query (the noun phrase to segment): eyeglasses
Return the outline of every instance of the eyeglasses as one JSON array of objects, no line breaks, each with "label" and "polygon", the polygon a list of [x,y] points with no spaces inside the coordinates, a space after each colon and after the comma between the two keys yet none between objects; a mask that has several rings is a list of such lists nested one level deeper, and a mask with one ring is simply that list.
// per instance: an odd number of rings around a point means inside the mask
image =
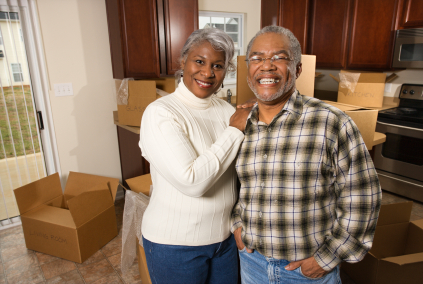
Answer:
[{"label": "eyeglasses", "polygon": [[273,56],[268,58],[266,58],[264,58],[260,56],[254,56],[246,60],[248,62],[251,64],[255,64],[256,65],[261,63],[264,64],[267,59],[271,60],[270,61],[270,64],[279,63],[283,63],[291,61],[292,59],[286,56],[276,55]]}]

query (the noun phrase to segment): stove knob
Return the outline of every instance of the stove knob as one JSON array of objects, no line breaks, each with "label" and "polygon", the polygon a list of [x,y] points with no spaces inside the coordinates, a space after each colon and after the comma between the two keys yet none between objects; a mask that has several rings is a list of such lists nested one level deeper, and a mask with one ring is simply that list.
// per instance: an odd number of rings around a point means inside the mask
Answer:
[{"label": "stove knob", "polygon": [[405,88],[402,93],[405,94],[409,93],[408,92]]},{"label": "stove knob", "polygon": [[414,95],[415,91],[414,90],[410,90],[410,95]]}]

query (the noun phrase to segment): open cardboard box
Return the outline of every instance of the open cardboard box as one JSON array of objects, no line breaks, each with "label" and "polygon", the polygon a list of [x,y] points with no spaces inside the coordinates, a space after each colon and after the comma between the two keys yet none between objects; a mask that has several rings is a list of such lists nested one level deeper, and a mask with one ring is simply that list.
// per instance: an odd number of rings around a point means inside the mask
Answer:
[{"label": "open cardboard box", "polygon": [[[151,174],[147,174],[140,176],[134,178],[128,179],[126,181],[131,190],[137,193],[142,193],[150,197],[150,186],[152,185]],[[152,284],[149,274],[145,254],[143,247],[139,245],[139,241],[137,238],[137,253],[139,270],[141,278],[142,283]]]},{"label": "open cardboard box", "polygon": [[118,179],[104,177],[74,172],[70,172],[65,190],[63,195],[58,173],[51,175],[16,189],[14,191],[21,217],[24,236],[27,248],[33,250],[48,254],[79,263],[83,262],[111,240],[118,234],[115,212],[114,201],[119,183]]},{"label": "open cardboard box", "polygon": [[340,78],[330,75],[335,80],[339,83],[338,92],[338,102],[348,104],[366,107],[370,107],[379,108],[383,107],[385,83],[389,83],[398,76],[394,73],[387,77],[386,78],[386,73],[374,73],[358,71],[353,71],[341,70],[340,75],[339,73]]},{"label": "open cardboard box", "polygon": [[412,202],[404,202],[394,204],[382,205],[377,225],[372,248],[362,261],[354,264],[346,263],[341,263],[341,269],[347,273],[356,283],[372,284],[399,283],[423,283],[423,219],[409,222],[412,206]]},{"label": "open cardboard box", "polygon": [[[321,74],[319,73],[315,73],[316,65],[316,55],[302,55],[301,59],[302,65],[302,73],[296,81],[296,87],[300,93],[300,94],[305,95],[310,97],[314,97],[314,92],[315,78]],[[248,70],[246,62],[246,56],[242,55],[237,57],[237,71],[236,94],[236,104],[238,105],[244,103],[255,96],[249,87],[247,81]]]},{"label": "open cardboard box", "polygon": [[360,132],[368,150],[371,150],[374,145],[374,140],[376,125],[377,121],[378,111],[373,109],[352,105],[343,104],[338,102],[324,101],[324,102],[336,107],[343,111],[352,118],[352,119],[357,126]]},{"label": "open cardboard box", "polygon": [[[147,106],[157,99],[161,97],[160,95],[156,93],[156,88],[164,91],[170,94],[175,91],[175,78],[167,78],[151,80],[128,80],[128,105],[118,105],[118,120],[120,124],[139,127],[141,124],[141,118]],[[122,81],[122,80],[116,79],[115,82],[116,92],[117,94]]]}]

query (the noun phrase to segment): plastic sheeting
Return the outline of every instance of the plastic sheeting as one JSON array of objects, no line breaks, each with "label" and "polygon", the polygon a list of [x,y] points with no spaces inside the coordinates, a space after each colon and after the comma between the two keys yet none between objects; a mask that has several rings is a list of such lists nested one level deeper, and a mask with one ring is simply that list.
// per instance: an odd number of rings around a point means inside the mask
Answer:
[{"label": "plastic sheeting", "polygon": [[136,257],[137,243],[137,237],[139,241],[139,243],[142,247],[142,237],[141,226],[143,215],[148,205],[150,199],[151,198],[141,193],[136,193],[132,191],[128,190],[126,192],[123,218],[122,235],[122,243],[121,266],[121,270],[124,275],[132,265]]},{"label": "plastic sheeting", "polygon": [[340,81],[340,87],[349,89],[352,92],[350,93],[354,93],[356,87],[361,74],[362,73],[339,73]]}]

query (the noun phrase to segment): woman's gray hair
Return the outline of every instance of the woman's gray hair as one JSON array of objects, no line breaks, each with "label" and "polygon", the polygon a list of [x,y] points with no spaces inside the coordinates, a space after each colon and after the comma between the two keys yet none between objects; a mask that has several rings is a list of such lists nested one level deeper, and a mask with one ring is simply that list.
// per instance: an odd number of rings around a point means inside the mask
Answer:
[{"label": "woman's gray hair", "polygon": [[[214,28],[207,28],[194,31],[188,38],[183,47],[181,53],[179,60],[180,66],[182,62],[185,62],[192,48],[197,46],[205,42],[205,41],[209,42],[216,51],[223,51],[225,55],[225,72],[232,72],[236,70],[235,64],[233,63],[234,51],[234,45],[233,41],[229,35],[222,31],[218,29]],[[181,76],[183,70],[181,69],[176,72],[175,76],[179,84]]]},{"label": "woman's gray hair", "polygon": [[249,58],[249,53],[250,55],[251,48],[254,42],[257,37],[263,34],[270,33],[274,33],[287,36],[290,42],[290,47],[291,51],[293,54],[295,66],[297,66],[301,61],[301,46],[298,40],[291,31],[283,27],[277,26],[266,26],[266,27],[260,30],[251,40],[248,45],[247,50],[247,58]]}]

